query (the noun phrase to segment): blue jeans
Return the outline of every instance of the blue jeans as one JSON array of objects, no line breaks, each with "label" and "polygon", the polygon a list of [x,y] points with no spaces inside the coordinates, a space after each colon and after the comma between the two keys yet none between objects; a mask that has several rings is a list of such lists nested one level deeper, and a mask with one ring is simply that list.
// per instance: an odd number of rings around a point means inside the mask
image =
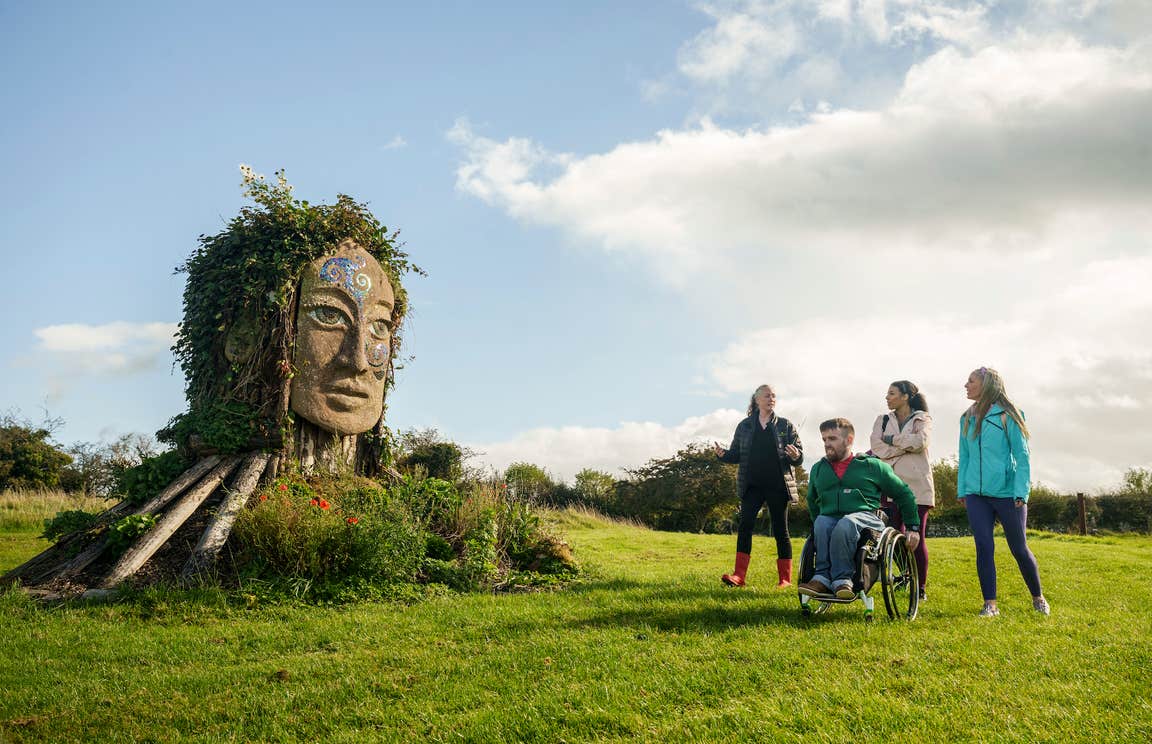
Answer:
[{"label": "blue jeans", "polygon": [[816,551],[814,579],[834,589],[843,584],[851,584],[855,568],[855,554],[862,531],[867,528],[879,531],[883,529],[883,523],[874,512],[857,512],[838,518],[827,515],[819,515],[813,526]]}]

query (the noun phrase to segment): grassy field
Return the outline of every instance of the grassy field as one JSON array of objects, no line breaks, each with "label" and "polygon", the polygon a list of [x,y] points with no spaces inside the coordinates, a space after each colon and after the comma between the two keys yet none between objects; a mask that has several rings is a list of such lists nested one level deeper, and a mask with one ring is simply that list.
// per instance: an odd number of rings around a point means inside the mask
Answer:
[{"label": "grassy field", "polygon": [[101,511],[114,503],[99,498],[70,494],[53,490],[5,490],[0,493],[0,534],[9,531],[34,529],[38,532],[42,529],[44,520],[52,518],[60,511],[79,510],[94,512]]},{"label": "grassy field", "polygon": [[[151,593],[124,604],[41,608],[15,593],[0,597],[0,741],[442,741],[506,742],[612,741],[913,741],[1126,742],[1152,740],[1152,609],[1141,582],[1152,562],[1152,539],[1145,537],[1077,538],[1038,534],[1030,538],[1054,613],[1047,619],[1035,612],[1003,542],[999,542],[1002,617],[978,620],[980,603],[970,539],[933,539],[929,599],[917,621],[864,623],[859,603],[803,621],[794,591],[775,591],[770,540],[757,537],[748,589],[725,589],[717,577],[729,568],[735,537],[661,533],[569,512],[555,516],[588,571],[580,584],[555,593],[436,597],[415,605],[365,604],[344,607],[252,606],[214,594]],[[33,528],[0,530],[0,571],[12,567],[43,547]]]}]

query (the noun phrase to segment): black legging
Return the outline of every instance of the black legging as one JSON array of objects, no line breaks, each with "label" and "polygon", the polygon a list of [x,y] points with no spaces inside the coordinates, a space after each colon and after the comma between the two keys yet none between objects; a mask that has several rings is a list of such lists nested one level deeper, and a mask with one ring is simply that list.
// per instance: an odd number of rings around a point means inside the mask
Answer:
[{"label": "black legging", "polygon": [[767,504],[769,511],[772,530],[777,546],[777,557],[781,559],[792,559],[792,551],[787,522],[787,512],[789,504],[788,492],[782,492],[762,486],[750,485],[741,499],[737,546],[737,552],[751,553],[752,537],[756,517],[763,506]]}]

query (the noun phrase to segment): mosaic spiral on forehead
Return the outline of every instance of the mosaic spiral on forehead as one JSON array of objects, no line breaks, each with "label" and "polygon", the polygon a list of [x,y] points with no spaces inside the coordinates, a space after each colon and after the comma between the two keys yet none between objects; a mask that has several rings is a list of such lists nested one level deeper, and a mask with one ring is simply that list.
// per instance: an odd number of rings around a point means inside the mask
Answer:
[{"label": "mosaic spiral on forehead", "polygon": [[340,286],[352,296],[358,307],[362,308],[365,298],[372,287],[372,282],[369,276],[361,271],[367,264],[367,259],[361,255],[351,258],[342,256],[332,257],[325,262],[319,273],[319,277],[323,280]]}]

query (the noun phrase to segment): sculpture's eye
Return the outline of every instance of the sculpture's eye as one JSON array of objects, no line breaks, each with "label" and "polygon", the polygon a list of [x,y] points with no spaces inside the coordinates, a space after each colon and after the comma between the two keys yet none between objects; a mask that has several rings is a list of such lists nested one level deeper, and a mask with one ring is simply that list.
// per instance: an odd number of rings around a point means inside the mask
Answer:
[{"label": "sculpture's eye", "polygon": [[387,339],[390,337],[391,323],[388,319],[375,320],[370,324],[369,329],[370,332],[373,337],[381,339]]},{"label": "sculpture's eye", "polygon": [[333,307],[325,305],[319,305],[310,310],[308,315],[319,324],[326,327],[336,327],[347,328],[351,327],[351,322],[345,313]]}]

